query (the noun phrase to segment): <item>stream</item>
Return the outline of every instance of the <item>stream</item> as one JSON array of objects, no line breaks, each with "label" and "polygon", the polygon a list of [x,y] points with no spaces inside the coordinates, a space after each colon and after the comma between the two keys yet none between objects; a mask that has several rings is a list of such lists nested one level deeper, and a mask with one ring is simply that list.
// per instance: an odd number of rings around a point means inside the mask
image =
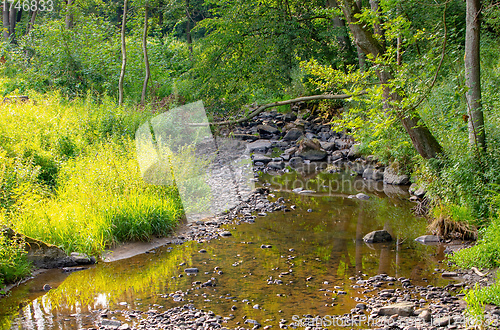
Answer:
[{"label": "stream", "polygon": [[[225,327],[242,326],[245,318],[258,320],[263,326],[268,325],[279,328],[280,319],[293,319],[294,315],[340,315],[351,312],[360,297],[369,296],[371,292],[361,292],[356,286],[356,277],[384,274],[397,278],[406,277],[416,285],[446,285],[450,281],[443,279],[437,271],[444,256],[444,245],[423,245],[413,240],[426,233],[427,220],[413,216],[411,209],[415,204],[408,200],[407,187],[385,186],[380,182],[366,181],[347,172],[336,173],[318,172],[307,174],[293,172],[279,176],[262,173],[256,185],[270,188],[270,200],[275,201],[281,198],[290,206],[295,204],[295,210],[288,212],[278,211],[255,217],[255,223],[225,226],[233,235],[201,243],[192,241],[179,245],[171,244],[157,249],[152,252],[113,262],[101,262],[83,271],[64,273],[59,269],[51,270],[13,289],[8,296],[0,300],[0,324],[3,329],[71,329],[95,327],[95,321],[104,314],[134,326],[138,321],[134,317],[134,311],[162,310],[192,302],[196,308],[212,311],[226,319]],[[386,228],[396,240],[391,243],[365,244],[362,239],[366,233]],[[371,197],[364,201],[351,196],[361,192]],[[195,266],[200,272],[186,275],[184,269]],[[48,292],[41,290],[46,283],[53,288]],[[304,189],[307,193],[297,193],[298,188]]]}]

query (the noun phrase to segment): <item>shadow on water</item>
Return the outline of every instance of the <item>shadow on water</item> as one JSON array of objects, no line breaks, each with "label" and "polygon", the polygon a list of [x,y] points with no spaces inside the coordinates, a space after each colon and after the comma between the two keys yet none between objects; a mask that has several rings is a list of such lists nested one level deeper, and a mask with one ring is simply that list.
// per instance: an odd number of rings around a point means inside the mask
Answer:
[{"label": "shadow on water", "polygon": [[[368,276],[385,273],[395,277],[405,277],[420,285],[441,285],[449,283],[434,272],[443,256],[443,246],[425,246],[415,242],[415,238],[426,233],[426,220],[414,217],[405,190],[398,187],[385,187],[378,183],[351,177],[348,173],[320,173],[304,175],[294,172],[282,176],[262,175],[259,183],[270,187],[272,201],[284,198],[288,206],[295,205],[297,209],[291,212],[277,211],[255,219],[255,223],[243,223],[238,226],[228,226],[233,236],[203,243],[191,242],[176,246],[166,246],[150,253],[111,263],[100,263],[87,270],[68,274],[53,270],[13,290],[9,296],[0,301],[1,322],[2,328],[47,329],[69,329],[90,327],[103,310],[161,310],[191,302],[198,308],[209,309],[227,318],[229,328],[243,323],[243,316],[257,320],[264,325],[277,325],[282,318],[291,320],[294,315],[341,315],[350,311],[357,303],[356,298],[364,295],[355,285],[353,277],[364,274]],[[362,239],[366,233],[384,228],[393,234],[395,243],[366,245]],[[348,197],[360,192],[370,195],[369,201]],[[200,272],[195,275],[184,274],[184,268],[197,267]],[[40,290],[47,282],[54,288],[46,293]],[[201,287],[209,279],[215,286]],[[138,321],[134,319],[122,319],[132,325]],[[301,187],[305,193],[293,193]],[[124,316],[117,314],[118,320]]]}]

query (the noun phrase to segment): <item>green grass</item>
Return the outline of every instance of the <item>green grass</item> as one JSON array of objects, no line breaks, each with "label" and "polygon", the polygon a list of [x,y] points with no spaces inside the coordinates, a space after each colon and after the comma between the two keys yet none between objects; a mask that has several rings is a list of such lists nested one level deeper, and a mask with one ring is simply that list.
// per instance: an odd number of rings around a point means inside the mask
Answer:
[{"label": "green grass", "polygon": [[134,134],[139,125],[152,116],[150,111],[118,108],[109,98],[98,104],[90,100],[80,99],[69,102],[56,94],[44,95],[30,95],[36,102],[5,104],[0,107],[0,219],[6,225],[23,234],[60,246],[67,252],[78,251],[96,255],[115,242],[133,240],[147,240],[153,235],[166,235],[175,225],[183,212],[176,188],[172,186],[156,186],[145,183],[141,177],[135,153]]},{"label": "green grass", "polygon": [[474,266],[481,268],[491,268],[500,266],[500,219],[496,218],[491,223],[481,234],[481,238],[476,245],[470,248],[460,250],[454,253],[449,259],[461,268],[469,268]]},{"label": "green grass", "polygon": [[2,288],[4,284],[11,283],[24,277],[30,273],[30,264],[26,257],[26,253],[24,249],[24,242],[13,239],[9,239],[4,233],[0,232],[0,288]]},{"label": "green grass", "polygon": [[[497,282],[492,285],[486,287],[480,288],[474,288],[475,299],[479,302],[481,306],[484,304],[491,304],[495,305],[500,306],[500,285],[499,274],[497,274]],[[479,304],[472,304],[473,307]],[[470,291],[469,294],[470,296]]]}]

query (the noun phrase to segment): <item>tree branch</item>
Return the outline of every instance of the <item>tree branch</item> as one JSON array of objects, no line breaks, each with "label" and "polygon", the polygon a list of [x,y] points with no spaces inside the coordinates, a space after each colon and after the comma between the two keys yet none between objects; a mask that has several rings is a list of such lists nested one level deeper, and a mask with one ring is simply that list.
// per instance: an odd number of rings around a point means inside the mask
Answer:
[{"label": "tree branch", "polygon": [[230,120],[212,123],[210,125],[218,126],[238,124],[247,121],[256,116],[262,112],[266,109],[278,106],[284,105],[306,101],[328,99],[338,99],[336,100],[347,99],[356,96],[367,94],[365,91],[363,91],[355,95],[343,94],[339,94],[335,95],[331,94],[327,94],[308,96],[282,101],[270,103],[260,106],[246,117],[235,120]]}]

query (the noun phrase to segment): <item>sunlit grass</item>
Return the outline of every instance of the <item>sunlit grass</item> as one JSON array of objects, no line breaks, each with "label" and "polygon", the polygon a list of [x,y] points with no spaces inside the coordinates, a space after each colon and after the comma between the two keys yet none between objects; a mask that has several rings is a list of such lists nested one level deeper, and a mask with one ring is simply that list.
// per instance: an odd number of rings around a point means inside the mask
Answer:
[{"label": "sunlit grass", "polygon": [[0,214],[3,223],[24,234],[59,246],[68,251],[78,251],[96,255],[115,242],[130,240],[147,240],[153,235],[165,235],[173,228],[183,212],[176,188],[172,186],[156,186],[145,183],[140,174],[133,140],[135,131],[151,114],[146,111],[127,110],[116,106],[112,101],[104,99],[102,103],[96,104],[89,100],[77,100],[70,102],[54,94],[48,96],[32,95],[30,102],[5,104],[0,107]]}]

